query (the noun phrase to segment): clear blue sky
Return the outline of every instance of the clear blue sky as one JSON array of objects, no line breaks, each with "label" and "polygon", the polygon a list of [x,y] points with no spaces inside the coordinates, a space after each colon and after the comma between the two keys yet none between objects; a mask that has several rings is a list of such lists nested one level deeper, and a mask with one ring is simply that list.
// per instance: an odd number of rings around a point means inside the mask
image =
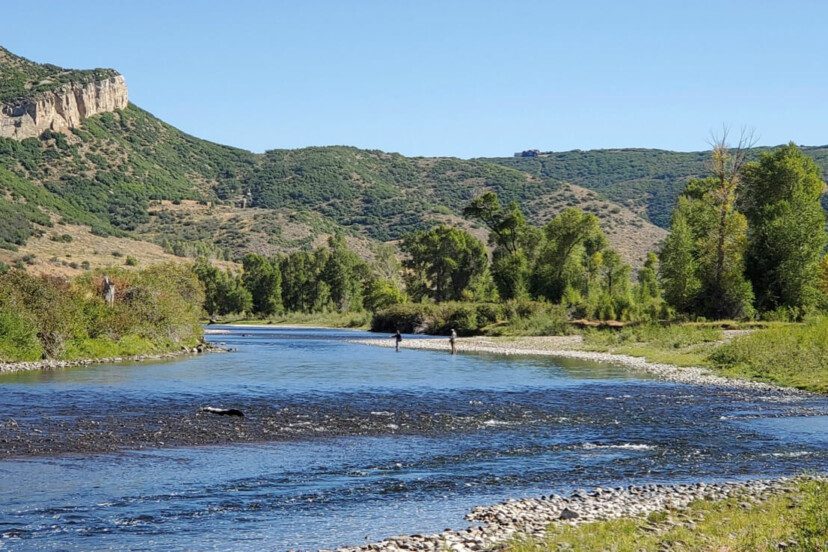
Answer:
[{"label": "clear blue sky", "polygon": [[526,1],[344,1],[73,0],[69,2],[26,0],[5,9],[2,45],[27,58],[70,67],[113,67],[125,74],[133,102],[185,131],[204,138],[257,151],[315,145],[344,144],[416,155],[497,156],[528,148],[559,150],[616,147],[652,147],[685,150],[705,149],[709,132],[723,124],[753,126],[766,146],[791,140],[808,145],[828,144],[828,1],[807,1]]}]

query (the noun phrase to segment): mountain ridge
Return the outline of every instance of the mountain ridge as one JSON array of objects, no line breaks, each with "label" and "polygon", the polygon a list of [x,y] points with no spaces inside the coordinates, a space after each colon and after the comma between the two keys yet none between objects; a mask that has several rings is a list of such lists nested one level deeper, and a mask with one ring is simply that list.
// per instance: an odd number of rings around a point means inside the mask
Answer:
[{"label": "mountain ridge", "polygon": [[[84,225],[100,236],[128,236],[157,243],[168,253],[237,259],[248,250],[269,255],[312,246],[332,233],[342,233],[367,257],[376,243],[398,240],[405,233],[444,221],[460,224],[482,236],[486,233],[476,223],[461,219],[462,210],[472,198],[486,190],[496,191],[504,202],[519,201],[532,223],[541,224],[566,206],[579,206],[598,215],[612,242],[635,267],[663,237],[673,203],[689,177],[703,175],[706,153],[637,148],[549,152],[538,158],[497,158],[409,157],[394,153],[343,146],[273,149],[260,154],[207,141],[183,132],[129,102],[124,107],[85,118],[77,127],[52,130],[21,140],[0,137],[0,248],[0,260],[12,264],[27,255],[26,243],[32,236],[61,235],[60,225]],[[824,168],[828,167],[828,148],[808,148]],[[72,264],[81,262],[74,251]]]}]

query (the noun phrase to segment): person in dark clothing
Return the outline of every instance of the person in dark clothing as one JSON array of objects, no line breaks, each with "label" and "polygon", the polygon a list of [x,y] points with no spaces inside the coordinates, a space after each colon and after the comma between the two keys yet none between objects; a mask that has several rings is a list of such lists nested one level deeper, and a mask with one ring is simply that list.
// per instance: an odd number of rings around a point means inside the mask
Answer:
[{"label": "person in dark clothing", "polygon": [[395,348],[396,352],[400,352],[400,344],[402,340],[402,336],[400,331],[398,328],[393,336],[392,336],[395,340]]},{"label": "person in dark clothing", "polygon": [[452,328],[449,340],[451,349],[451,353],[452,355],[456,354],[456,340],[457,336],[456,329]]}]

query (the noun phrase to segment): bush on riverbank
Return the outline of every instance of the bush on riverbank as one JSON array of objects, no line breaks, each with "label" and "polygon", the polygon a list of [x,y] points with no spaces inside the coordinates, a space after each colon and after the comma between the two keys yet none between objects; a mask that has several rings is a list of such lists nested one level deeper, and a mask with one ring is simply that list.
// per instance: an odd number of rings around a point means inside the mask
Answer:
[{"label": "bush on riverbank", "polygon": [[800,325],[780,325],[757,331],[751,334],[740,336],[713,351],[710,358],[714,366],[727,375],[763,381],[823,393],[828,392],[828,318],[819,318]]},{"label": "bush on riverbank", "polygon": [[102,297],[103,272],[88,273],[72,281],[57,278],[32,276],[19,269],[0,275],[0,361],[26,361],[44,358],[66,359],[111,357],[163,352],[194,346],[203,335],[199,320],[204,297],[202,288],[190,268],[180,265],[168,264],[154,266],[140,271],[108,270],[107,274],[116,287],[115,305],[107,306]]},{"label": "bush on riverbank", "polygon": [[824,507],[828,500],[828,481],[805,481],[795,489],[757,504],[739,497],[717,501],[699,501],[691,504],[687,511],[679,513],[668,511],[655,512],[646,518],[626,518],[582,524],[577,526],[555,525],[550,528],[545,539],[516,539],[505,548],[509,552],[538,552],[564,550],[576,550],[585,552],[610,550],[654,552],[677,546],[687,551],[728,550],[773,551],[782,549],[800,551],[824,551],[828,531],[828,511]]},{"label": "bush on riverbank", "polygon": [[459,335],[475,335],[483,333],[490,335],[559,335],[571,332],[564,307],[541,302],[529,301],[511,301],[503,303],[481,303],[459,302],[427,303],[411,303],[395,305],[378,312],[372,317],[371,331],[393,332],[398,328],[405,333],[448,334],[453,327]]},{"label": "bush on riverbank", "polygon": [[372,315],[366,311],[361,312],[333,312],[311,313],[291,312],[271,316],[265,319],[253,319],[247,318],[238,320],[228,319],[220,321],[224,323],[246,325],[272,324],[277,325],[292,325],[312,327],[343,328],[368,328]]}]

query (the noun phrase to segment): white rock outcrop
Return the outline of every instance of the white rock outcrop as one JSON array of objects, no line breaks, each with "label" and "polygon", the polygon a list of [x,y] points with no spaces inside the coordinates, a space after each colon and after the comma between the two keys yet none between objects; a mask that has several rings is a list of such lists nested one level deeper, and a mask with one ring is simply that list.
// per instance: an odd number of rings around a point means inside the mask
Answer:
[{"label": "white rock outcrop", "polygon": [[89,116],[125,108],[128,103],[127,88],[123,76],[118,75],[108,78],[83,84],[79,83],[69,83],[53,91],[39,93],[31,98],[21,100],[3,105],[0,115],[0,136],[20,140],[31,137],[36,137],[47,130],[59,132],[77,127]]}]

